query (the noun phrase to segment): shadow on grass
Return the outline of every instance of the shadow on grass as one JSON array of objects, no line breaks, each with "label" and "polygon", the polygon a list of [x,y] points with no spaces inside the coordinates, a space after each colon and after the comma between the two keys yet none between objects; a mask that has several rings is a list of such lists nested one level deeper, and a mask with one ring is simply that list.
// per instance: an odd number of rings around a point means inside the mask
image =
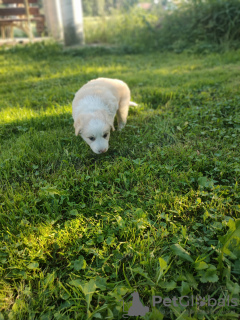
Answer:
[{"label": "shadow on grass", "polygon": [[[74,138],[77,139],[74,134],[72,114],[68,112],[64,112],[58,115],[37,115],[29,119],[19,120],[14,120],[0,126],[0,139],[2,142],[28,134],[33,134],[33,133],[49,131],[54,130],[54,131],[59,130],[59,136],[63,138],[61,132],[64,131],[66,139]],[[116,131],[111,133],[111,137],[120,137],[121,145],[118,149],[121,149],[126,143],[126,151],[131,145],[135,145],[142,149],[141,143],[146,139],[146,135],[150,136],[157,135],[155,130],[159,121],[164,122],[164,118],[160,114],[154,113],[151,115],[146,108],[145,110],[145,114],[141,114],[141,110],[136,113],[132,113],[130,108],[127,126],[122,132]],[[162,131],[159,140],[159,146],[176,143],[172,135],[166,132]],[[145,132],[145,136],[138,144],[136,140],[141,139],[141,133]],[[162,111],[159,106],[157,110]],[[115,123],[117,128],[116,118]]]},{"label": "shadow on grass", "polygon": [[0,138],[2,141],[11,139],[14,137],[18,137],[27,133],[31,131],[47,131],[69,127],[73,132],[73,121],[72,117],[70,113],[62,113],[59,115],[47,115],[37,116],[29,119],[19,120],[14,120],[5,124],[0,125]]}]

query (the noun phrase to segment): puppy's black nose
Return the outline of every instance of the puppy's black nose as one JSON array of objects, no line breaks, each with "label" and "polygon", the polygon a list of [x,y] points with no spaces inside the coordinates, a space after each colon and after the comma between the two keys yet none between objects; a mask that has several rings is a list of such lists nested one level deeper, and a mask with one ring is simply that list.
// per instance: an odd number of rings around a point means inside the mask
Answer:
[{"label": "puppy's black nose", "polygon": [[103,153],[107,151],[106,147],[105,149],[102,149],[97,152],[102,153]]}]

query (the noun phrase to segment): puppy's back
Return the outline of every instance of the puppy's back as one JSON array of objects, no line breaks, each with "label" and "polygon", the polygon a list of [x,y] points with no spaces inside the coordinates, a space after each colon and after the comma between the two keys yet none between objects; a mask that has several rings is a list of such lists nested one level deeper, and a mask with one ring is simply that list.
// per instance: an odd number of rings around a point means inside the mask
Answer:
[{"label": "puppy's back", "polygon": [[130,102],[130,91],[127,85],[127,84],[122,81],[117,79],[103,78],[97,78],[99,79],[92,80],[82,86],[76,94],[72,104],[74,108],[78,103],[78,101],[86,97],[87,96],[96,96],[100,98],[104,103],[109,104],[109,103],[112,99],[116,99],[118,106],[122,99],[129,99]]}]

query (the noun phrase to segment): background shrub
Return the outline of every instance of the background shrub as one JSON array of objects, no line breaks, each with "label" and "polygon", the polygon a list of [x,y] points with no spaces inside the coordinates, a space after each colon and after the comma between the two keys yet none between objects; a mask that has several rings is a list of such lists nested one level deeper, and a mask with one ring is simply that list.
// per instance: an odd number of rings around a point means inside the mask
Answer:
[{"label": "background shrub", "polygon": [[240,1],[238,0],[229,1],[223,0],[206,0],[208,1],[199,0],[183,4],[175,11],[167,14],[162,21],[159,32],[157,32],[158,38],[158,44],[160,47],[181,50],[194,45],[205,47],[208,44],[213,46],[220,45],[234,45],[239,41],[240,29]]}]

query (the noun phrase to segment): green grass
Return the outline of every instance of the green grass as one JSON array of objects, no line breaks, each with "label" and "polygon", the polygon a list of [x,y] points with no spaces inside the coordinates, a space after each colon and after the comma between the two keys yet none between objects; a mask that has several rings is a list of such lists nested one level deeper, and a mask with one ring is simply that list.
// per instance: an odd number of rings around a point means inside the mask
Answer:
[{"label": "green grass", "polygon": [[[240,73],[239,50],[221,54],[198,55],[159,53],[132,55],[114,53],[107,49],[63,50],[55,45],[37,44],[0,50],[1,79],[0,112],[0,240],[0,319],[122,319],[122,298],[126,309],[132,299],[130,294],[137,290],[143,303],[149,306],[151,311],[140,319],[237,319],[239,314],[239,300],[235,306],[227,305],[227,299],[239,299],[240,262],[240,193],[239,187]],[[112,132],[110,140],[110,148],[106,154],[96,156],[79,136],[75,138],[71,113],[71,102],[75,93],[85,82],[98,76],[119,78],[127,82],[131,89],[133,101],[139,102],[139,107],[131,108],[126,128],[121,132]],[[160,304],[152,306],[153,295],[165,297],[198,296],[208,299],[218,299],[218,305],[186,307]]]}]

